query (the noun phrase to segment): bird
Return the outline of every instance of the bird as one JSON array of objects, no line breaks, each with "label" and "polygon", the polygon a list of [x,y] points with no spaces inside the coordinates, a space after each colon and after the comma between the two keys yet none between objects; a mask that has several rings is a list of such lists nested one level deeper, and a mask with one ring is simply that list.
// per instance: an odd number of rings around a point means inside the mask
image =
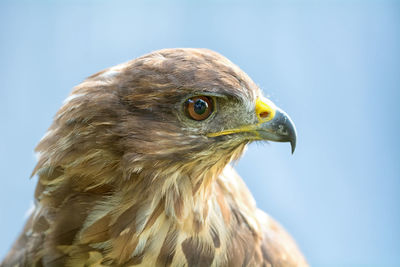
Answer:
[{"label": "bird", "polygon": [[246,73],[224,56],[209,49],[197,48],[173,48],[158,50],[99,72],[89,77],[74,88],[54,117],[52,124],[35,149],[39,160],[31,175],[38,178],[34,196],[34,207],[21,233],[0,266],[234,266],[309,266],[304,256],[291,236],[278,222],[257,207],[253,196],[232,166],[240,158],[249,143],[263,141],[290,142],[293,154],[296,144],[296,128],[288,115],[263,94],[261,90]]}]

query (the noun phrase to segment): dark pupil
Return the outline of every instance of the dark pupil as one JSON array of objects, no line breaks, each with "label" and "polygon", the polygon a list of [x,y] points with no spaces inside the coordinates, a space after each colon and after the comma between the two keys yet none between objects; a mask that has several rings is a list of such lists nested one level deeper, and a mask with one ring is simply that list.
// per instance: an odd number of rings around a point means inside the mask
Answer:
[{"label": "dark pupil", "polygon": [[207,102],[201,99],[199,99],[195,101],[194,106],[194,110],[197,114],[201,115],[207,110],[208,106]]}]

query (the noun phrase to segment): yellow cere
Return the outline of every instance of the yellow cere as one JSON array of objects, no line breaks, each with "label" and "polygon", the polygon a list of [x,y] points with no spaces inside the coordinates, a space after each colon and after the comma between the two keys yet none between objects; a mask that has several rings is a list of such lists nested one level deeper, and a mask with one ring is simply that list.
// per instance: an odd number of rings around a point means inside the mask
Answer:
[{"label": "yellow cere", "polygon": [[257,124],[253,125],[248,125],[237,128],[220,131],[221,132],[211,133],[207,134],[208,137],[213,137],[232,134],[242,132],[254,132],[255,135],[259,135],[256,131],[259,125],[262,123],[269,121],[273,119],[275,115],[275,108],[274,104],[270,101],[266,99],[264,99],[264,101],[259,98],[257,98],[255,107],[255,111],[259,122]]},{"label": "yellow cere", "polygon": [[270,101],[266,99],[261,100],[261,98],[257,98],[256,103],[255,109],[259,122],[263,123],[264,122],[269,121],[273,119],[275,115],[275,111],[274,104]]}]

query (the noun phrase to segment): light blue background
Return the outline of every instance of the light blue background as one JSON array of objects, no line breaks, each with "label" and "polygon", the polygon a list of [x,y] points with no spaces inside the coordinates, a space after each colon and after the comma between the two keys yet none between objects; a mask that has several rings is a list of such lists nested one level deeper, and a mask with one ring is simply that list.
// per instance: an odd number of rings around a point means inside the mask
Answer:
[{"label": "light blue background", "polygon": [[284,1],[175,1],[167,3],[163,1],[23,1],[0,2],[0,259],[4,256],[23,225],[24,215],[31,203],[36,179],[28,180],[35,163],[33,149],[50,124],[53,116],[73,86],[78,84],[86,77],[100,70],[157,49],[169,47],[206,47],[220,52],[237,64],[256,81],[268,96],[290,114],[298,128],[298,148],[292,157],[288,144],[252,144],[237,166],[260,206],[276,218],[291,232],[312,266],[400,266],[400,154],[399,150],[400,108],[400,2],[394,1]]}]

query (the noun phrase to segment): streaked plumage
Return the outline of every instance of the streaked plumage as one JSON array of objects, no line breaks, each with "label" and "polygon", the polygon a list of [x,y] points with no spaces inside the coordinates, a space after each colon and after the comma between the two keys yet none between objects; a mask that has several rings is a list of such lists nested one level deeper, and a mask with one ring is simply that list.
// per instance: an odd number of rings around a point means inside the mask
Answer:
[{"label": "streaked plumage", "polygon": [[[295,146],[295,131],[289,118],[268,100],[262,97],[260,90],[248,76],[230,61],[213,51],[202,49],[164,49],[97,73],[76,87],[56,115],[53,123],[35,150],[39,153],[38,163],[33,172],[39,179],[35,194],[35,207],[21,235],[3,262],[2,266],[191,266],[307,266],[305,260],[290,237],[279,224],[257,208],[251,194],[229,163],[239,158],[248,143],[255,140],[289,141]],[[189,118],[184,105],[190,98],[203,95],[212,100],[214,110],[208,118],[199,121]]]}]

